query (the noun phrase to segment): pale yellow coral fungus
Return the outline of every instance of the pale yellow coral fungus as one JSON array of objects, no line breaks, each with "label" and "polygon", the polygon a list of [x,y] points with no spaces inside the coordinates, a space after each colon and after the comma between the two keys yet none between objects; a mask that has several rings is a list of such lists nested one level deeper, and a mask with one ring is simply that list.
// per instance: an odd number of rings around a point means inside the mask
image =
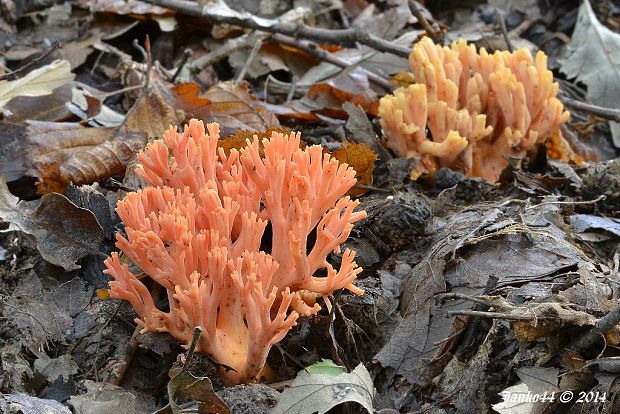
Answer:
[{"label": "pale yellow coral fungus", "polygon": [[547,68],[547,56],[539,51],[534,60],[528,50],[521,49],[514,52],[500,51],[490,54],[482,47],[479,52],[463,40],[446,47],[436,45],[428,38],[424,38],[414,46],[409,59],[416,83],[399,89],[381,99],[379,109],[380,121],[385,134],[385,143],[397,156],[421,157],[421,171],[432,172],[441,167],[448,167],[495,182],[507,162],[505,156],[523,157],[530,150],[542,145],[570,117],[557,97],[558,84],[553,81],[553,75]]}]

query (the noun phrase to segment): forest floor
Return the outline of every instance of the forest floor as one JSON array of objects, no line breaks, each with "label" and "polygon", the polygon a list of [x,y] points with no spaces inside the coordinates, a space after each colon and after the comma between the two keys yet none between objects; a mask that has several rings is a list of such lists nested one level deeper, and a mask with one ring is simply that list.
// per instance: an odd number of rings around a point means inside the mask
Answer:
[{"label": "forest floor", "polygon": [[[310,413],[314,412],[445,413],[620,413],[620,127],[620,9],[613,1],[533,0],[513,1],[289,0],[0,0],[0,412],[13,413]],[[316,144],[357,170],[358,183],[351,193],[369,216],[356,224],[344,247],[357,251],[356,262],[364,269],[355,282],[365,293],[334,292],[332,310],[302,319],[269,354],[270,378],[262,383],[224,387],[212,360],[198,352],[185,364],[187,351],[168,333],[138,333],[133,308],[126,302],[110,298],[103,260],[115,250],[115,234],[124,227],[114,210],[117,201],[144,184],[135,173],[135,154],[171,125],[182,127],[191,118],[220,123],[223,146],[242,148],[246,137],[272,129],[300,131],[305,144]],[[559,161],[544,144],[510,160],[495,184],[448,168],[423,172],[420,159],[396,157],[378,117],[380,98],[413,81],[408,59],[412,46],[425,35],[445,44],[461,39],[492,51],[524,48],[544,52],[559,88],[558,97],[572,116],[561,130],[571,156]],[[341,257],[334,252],[329,260],[337,264]]]}]

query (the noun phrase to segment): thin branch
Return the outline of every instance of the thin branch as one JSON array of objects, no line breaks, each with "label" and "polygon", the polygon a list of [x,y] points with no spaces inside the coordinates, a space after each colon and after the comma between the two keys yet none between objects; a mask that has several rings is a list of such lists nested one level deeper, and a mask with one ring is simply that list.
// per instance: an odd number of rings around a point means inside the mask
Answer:
[{"label": "thin branch", "polygon": [[203,330],[201,326],[196,326],[194,329],[192,340],[190,344],[182,370],[189,371],[189,366],[199,340]]},{"label": "thin branch", "polygon": [[597,160],[597,156],[594,150],[590,148],[586,145],[580,140],[575,132],[566,124],[562,124],[560,128],[563,138],[567,141],[571,148],[579,155],[583,157],[587,160]]},{"label": "thin branch", "polygon": [[[132,91],[137,90],[143,89],[145,85],[143,84],[140,84],[136,85],[123,88],[118,90],[107,92],[97,93],[99,94],[94,95],[96,98],[104,100],[110,97]],[[131,191],[135,191],[137,190],[133,190]]]},{"label": "thin branch", "polygon": [[620,122],[620,109],[611,108],[603,107],[591,104],[573,99],[569,98],[562,98],[562,101],[567,107],[594,115],[604,119],[613,121]]},{"label": "thin branch", "polygon": [[254,32],[250,33],[247,33],[229,40],[223,45],[205,55],[198,58],[190,64],[190,70],[193,72],[197,72],[224,59],[234,52],[251,46],[258,39],[265,39],[270,34],[262,33],[258,35]]},{"label": "thin branch", "polygon": [[509,52],[513,52],[514,50],[512,43],[509,38],[504,18],[498,8],[495,8],[494,13],[497,21],[499,25],[508,50]]},{"label": "thin branch", "polygon": [[568,349],[578,352],[582,352],[598,342],[603,337],[604,339],[604,334],[620,323],[620,306],[618,306],[609,313],[597,321],[595,325],[585,334],[571,343],[568,347]]},{"label": "thin branch", "polygon": [[193,53],[192,49],[186,48],[183,53],[182,59],[181,60],[175,72],[170,80],[171,83],[174,83],[180,74],[182,70],[187,63],[189,59],[193,54]]},{"label": "thin branch", "polygon": [[486,300],[480,298],[464,294],[455,292],[449,292],[447,293],[443,293],[435,295],[436,300],[443,302],[450,300],[465,300],[474,303],[489,307],[494,305],[494,301]]},{"label": "thin branch", "polygon": [[147,68],[146,71],[146,77],[144,86],[145,90],[149,88],[150,81],[153,64],[152,59],[150,40],[149,36],[147,33],[145,40],[145,47]]},{"label": "thin branch", "polygon": [[205,18],[217,23],[224,23],[271,33],[279,33],[290,36],[308,39],[316,41],[347,45],[353,45],[358,42],[379,51],[386,52],[403,57],[409,57],[410,49],[368,33],[360,28],[337,29],[333,30],[309,26],[299,23],[282,22],[278,20],[261,18],[246,12],[238,12],[226,7],[222,2],[202,7],[196,3],[186,0],[143,0],[147,3],[174,10],[181,14]]},{"label": "thin branch", "polygon": [[145,64],[148,60],[148,57],[145,48],[140,45],[138,39],[136,38],[134,38],[132,44],[133,48],[140,53],[142,57],[142,60]]},{"label": "thin branch", "polygon": [[59,41],[55,41],[49,48],[44,51],[38,56],[26,64],[11,72],[0,76],[0,80],[13,80],[19,77],[21,73],[26,72],[34,66],[35,66],[52,53],[63,45]]},{"label": "thin branch", "polygon": [[[275,42],[288,45],[296,48],[334,65],[345,69],[353,65],[352,64],[321,48],[315,43],[303,40],[296,39],[289,36],[279,34],[275,34],[271,37]],[[393,91],[394,87],[388,80],[360,66],[360,67],[367,77],[369,81],[389,91]]]},{"label": "thin branch", "polygon": [[462,310],[458,311],[447,311],[447,317],[456,316],[471,316],[491,318],[495,319],[516,320],[534,320],[549,319],[545,317],[537,317],[533,315],[519,315],[507,313],[493,312],[480,311],[468,310]]},{"label": "thin branch", "polygon": [[255,42],[246,61],[246,62],[235,81],[235,83],[239,83],[239,82],[243,81],[250,67],[258,54],[259,51],[262,46],[262,41],[259,37]]},{"label": "thin branch", "polygon": [[552,201],[544,202],[526,207],[525,210],[529,210],[533,209],[538,208],[545,205],[580,205],[595,204],[601,201],[606,199],[606,197],[603,193],[596,198],[592,200],[576,201]]},{"label": "thin branch", "polygon": [[417,19],[419,23],[425,31],[428,36],[436,43],[441,44],[443,43],[443,35],[439,27],[434,27],[429,23],[420,7],[419,6],[417,1],[413,0],[409,0],[408,3],[410,9],[412,13]]},{"label": "thin branch", "polygon": [[139,347],[139,342],[138,344],[137,338],[141,330],[139,326],[137,326],[134,331],[129,341],[125,354],[121,359],[120,363],[114,371],[112,377],[108,382],[112,384],[118,386],[122,385],[131,366],[134,360]]}]

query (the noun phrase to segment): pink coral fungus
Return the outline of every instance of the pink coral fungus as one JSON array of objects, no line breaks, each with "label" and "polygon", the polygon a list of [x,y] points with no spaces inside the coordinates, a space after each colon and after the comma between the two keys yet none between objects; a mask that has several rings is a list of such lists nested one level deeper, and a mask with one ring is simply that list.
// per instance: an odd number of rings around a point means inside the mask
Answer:
[{"label": "pink coral fungus", "polygon": [[521,49],[514,52],[500,51],[490,54],[483,48],[477,53],[475,46],[466,44],[463,40],[452,43],[450,48],[435,45],[429,38],[424,38],[414,46],[409,59],[416,83],[396,90],[393,95],[387,95],[380,100],[379,113],[387,144],[398,156],[421,157],[421,172],[432,172],[441,167],[448,167],[495,182],[507,162],[503,156],[523,157],[530,150],[544,144],[554,133],[559,134],[559,126],[568,120],[569,113],[563,111],[563,105],[557,98],[558,84],[553,81],[553,75],[547,68],[547,58],[543,52],[538,52],[534,60],[528,50]]},{"label": "pink coral fungus", "polygon": [[[138,172],[153,186],[129,194],[117,204],[117,212],[125,224],[127,238],[117,234],[117,247],[167,292],[168,311],[160,310],[146,287],[114,253],[106,261],[106,272],[114,278],[110,283],[112,297],[130,301],[139,316],[137,322],[145,331],[158,332],[166,331],[186,344],[190,343],[194,326],[200,326],[204,329],[197,349],[233,370],[221,369],[222,376],[230,384],[255,381],[263,368],[270,348],[282,339],[295,324],[298,316],[316,314],[321,308],[313,299],[343,288],[358,294],[364,293],[352,284],[361,270],[354,261],[355,253],[347,249],[343,252],[339,269],[335,269],[326,259],[331,251],[339,252],[339,247],[349,236],[353,224],[366,216],[364,211],[353,211],[359,202],[343,196],[355,183],[355,170],[323,153],[320,145],[300,149],[300,133],[273,133],[270,139],[264,139],[262,155],[256,138],[240,151],[232,150],[229,155],[217,147],[219,124],[208,124],[206,132],[202,121],[192,120],[181,135],[173,127],[165,132],[164,139],[152,142],[138,156],[141,166]],[[314,232],[315,241],[311,246],[307,238]],[[269,225],[270,237],[264,235]]]}]

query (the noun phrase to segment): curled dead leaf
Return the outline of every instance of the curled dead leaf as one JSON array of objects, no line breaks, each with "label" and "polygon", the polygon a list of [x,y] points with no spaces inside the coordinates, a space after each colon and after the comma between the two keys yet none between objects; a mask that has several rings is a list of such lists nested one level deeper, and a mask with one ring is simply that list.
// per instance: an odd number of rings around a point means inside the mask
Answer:
[{"label": "curled dead leaf", "polygon": [[[353,142],[346,140],[342,146],[331,154],[339,161],[347,164],[353,168],[356,172],[357,183],[366,186],[371,185],[373,180],[373,172],[377,156],[366,144]],[[367,190],[356,185],[346,194],[352,196],[360,196],[367,192]]]},{"label": "curled dead leaf", "polygon": [[316,84],[311,87],[302,101],[311,106],[315,107],[317,112],[328,116],[340,118],[345,118],[346,114],[341,109],[342,104],[346,102],[350,102],[361,107],[367,113],[376,116],[379,102],[377,94],[372,89],[365,73],[358,67],[322,82]]},{"label": "curled dead leaf", "polygon": [[110,176],[122,173],[127,163],[136,151],[144,145],[147,139],[146,134],[130,132],[120,133],[117,128],[85,128],[78,124],[43,122],[32,122],[28,124],[27,137],[24,147],[24,164],[26,168],[26,174],[38,178],[37,190],[41,194],[52,192],[63,192],[69,182],[79,185],[93,182]]},{"label": "curled dead leaf", "polygon": [[[246,139],[252,141],[256,135],[259,141],[259,149],[261,156],[263,156],[262,141],[265,138],[270,138],[273,133],[289,134],[291,131],[281,128],[272,128],[261,132],[243,130],[237,131],[233,134],[223,138],[218,141],[218,146],[222,147],[227,155],[229,154],[231,149],[235,149],[239,150],[247,146]],[[300,147],[303,149],[307,145],[302,141],[300,141]]]},{"label": "curled dead leaf", "polygon": [[10,224],[8,230],[18,230],[31,235],[36,239],[37,248],[45,260],[55,265],[60,266],[67,270],[73,270],[81,268],[75,262],[89,254],[98,254],[98,247],[104,236],[104,232],[93,213],[89,210],[78,207],[63,195],[55,193],[45,195],[40,201],[28,202],[23,202],[10,193],[3,179],[0,179],[0,219]]},{"label": "curled dead leaf", "polygon": [[176,85],[172,90],[178,99],[179,105],[188,115],[209,122],[219,122],[223,136],[229,135],[238,130],[263,131],[281,126],[275,115],[260,105],[255,105],[256,100],[251,94],[249,84],[245,82],[238,83],[228,82],[219,82],[200,95],[200,86],[194,83]]}]

